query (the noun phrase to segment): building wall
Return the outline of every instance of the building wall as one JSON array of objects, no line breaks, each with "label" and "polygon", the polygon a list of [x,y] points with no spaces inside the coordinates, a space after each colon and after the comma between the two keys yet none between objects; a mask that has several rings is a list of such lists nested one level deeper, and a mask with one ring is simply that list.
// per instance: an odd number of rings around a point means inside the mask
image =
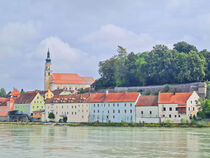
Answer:
[{"label": "building wall", "polygon": [[45,108],[45,104],[44,99],[38,92],[37,95],[36,95],[31,103],[31,108],[29,109],[31,109],[30,113],[33,113],[34,111],[38,111],[46,109]]},{"label": "building wall", "polygon": [[8,112],[14,110],[14,100],[9,99],[11,100],[7,101],[7,102],[6,106],[0,106],[0,117],[7,117],[8,116]]},{"label": "building wall", "polygon": [[30,108],[30,104],[15,104],[14,106],[14,110],[17,110],[24,113],[25,114],[31,115]]},{"label": "building wall", "polygon": [[84,88],[88,88],[91,86],[87,84],[59,84],[53,83],[52,86],[52,90],[61,89],[73,90],[77,90],[81,88],[86,89]]},{"label": "building wall", "polygon": [[45,100],[48,99],[52,98],[54,95],[51,90],[48,90],[45,94],[45,99],[44,97]]},{"label": "building wall", "polygon": [[199,101],[199,97],[197,93],[195,92],[194,91],[187,101],[187,108],[188,108],[187,113],[188,117],[192,116],[190,117],[197,116],[197,114],[199,110],[199,103],[200,105]]},{"label": "building wall", "polygon": [[122,121],[129,122],[135,122],[135,102],[111,102],[109,103],[91,103],[90,106],[90,114],[89,121],[92,122],[97,122],[95,121],[102,122],[118,122],[118,123]]},{"label": "building wall", "polygon": [[44,79],[44,90],[49,90],[50,89],[51,91],[52,86],[51,88],[52,76],[52,67],[51,63],[47,63],[45,64]]},{"label": "building wall", "polygon": [[158,106],[136,106],[136,122],[139,123],[159,123],[159,117],[158,110]]},{"label": "building wall", "polygon": [[63,116],[67,116],[67,122],[88,122],[89,114],[89,103],[52,103],[50,104],[46,104],[45,111],[45,121],[50,121],[50,119],[48,117],[49,113],[52,112],[55,114],[55,119],[54,119],[57,123],[61,118],[62,120]]}]

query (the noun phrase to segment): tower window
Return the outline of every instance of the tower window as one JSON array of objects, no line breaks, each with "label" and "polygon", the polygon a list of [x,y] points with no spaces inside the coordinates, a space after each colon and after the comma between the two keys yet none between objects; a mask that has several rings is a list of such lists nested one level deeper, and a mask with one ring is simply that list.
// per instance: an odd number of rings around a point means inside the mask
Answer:
[{"label": "tower window", "polygon": [[48,76],[50,76],[50,72],[48,72]]}]

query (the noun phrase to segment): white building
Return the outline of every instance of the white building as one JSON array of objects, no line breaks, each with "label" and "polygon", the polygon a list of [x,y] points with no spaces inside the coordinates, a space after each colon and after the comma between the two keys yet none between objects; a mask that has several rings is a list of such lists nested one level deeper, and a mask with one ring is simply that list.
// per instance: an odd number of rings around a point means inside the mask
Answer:
[{"label": "white building", "polygon": [[136,92],[113,93],[107,93],[96,93],[92,99],[91,97],[90,104],[90,114],[89,121],[92,122],[113,122],[120,123],[121,121],[130,122],[135,122],[135,106],[138,99],[140,95],[140,93]]},{"label": "white building", "polygon": [[61,121],[65,115],[67,118],[67,122],[88,122],[89,116],[89,106],[88,99],[90,98],[90,94],[88,93],[89,94],[71,95],[62,95],[56,96],[51,99],[48,100],[46,105],[45,108],[45,115],[42,115],[46,118],[43,120],[47,121],[51,121],[50,120],[48,117],[51,112],[54,113],[55,117],[54,121],[58,123],[60,119]]},{"label": "white building", "polygon": [[158,112],[158,96],[148,95],[143,95],[145,96],[140,96],[136,105],[136,122],[139,123],[159,123],[160,120]]},{"label": "white building", "polygon": [[193,116],[197,116],[197,114],[199,106],[199,100],[198,102],[199,97],[197,93],[195,92],[189,92],[187,93],[159,93],[158,105],[159,109],[159,117],[161,118],[161,122],[165,122],[165,121],[169,120],[175,123],[180,123],[182,119],[190,121]]}]

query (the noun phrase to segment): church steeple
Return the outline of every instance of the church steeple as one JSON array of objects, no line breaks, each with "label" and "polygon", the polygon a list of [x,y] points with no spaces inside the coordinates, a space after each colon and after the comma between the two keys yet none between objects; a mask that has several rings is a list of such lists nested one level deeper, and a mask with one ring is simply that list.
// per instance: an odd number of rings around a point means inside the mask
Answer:
[{"label": "church steeple", "polygon": [[51,90],[52,87],[51,83],[52,79],[52,66],[51,61],[49,47],[48,49],[47,56],[45,65],[44,78],[44,90]]},{"label": "church steeple", "polygon": [[50,52],[49,51],[49,47],[48,49],[46,61],[46,65],[48,63],[51,63]]}]

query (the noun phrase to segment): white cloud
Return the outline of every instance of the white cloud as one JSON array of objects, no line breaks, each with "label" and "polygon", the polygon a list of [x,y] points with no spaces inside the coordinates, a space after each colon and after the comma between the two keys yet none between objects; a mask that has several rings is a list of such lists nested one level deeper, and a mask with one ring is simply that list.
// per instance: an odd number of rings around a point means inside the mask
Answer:
[{"label": "white cloud", "polygon": [[41,41],[39,46],[35,53],[33,54],[33,58],[39,58],[41,57],[43,61],[43,67],[44,65],[44,60],[46,57],[48,48],[49,48],[51,55],[53,70],[53,72],[59,72],[74,73],[78,73],[81,75],[96,75],[97,69],[97,65],[98,63],[96,57],[88,55],[88,54],[78,49],[74,48],[72,48],[69,44],[58,37],[49,37]]},{"label": "white cloud", "polygon": [[102,26],[99,30],[91,33],[83,38],[83,42],[88,42],[86,43],[92,44],[93,47],[99,47],[102,49],[116,49],[117,46],[120,45],[124,47],[129,51],[139,52],[142,51],[151,50],[154,45],[159,44],[163,44],[166,42],[156,40],[146,33],[137,34],[133,32],[122,28],[118,26],[111,24],[110,24]]}]

